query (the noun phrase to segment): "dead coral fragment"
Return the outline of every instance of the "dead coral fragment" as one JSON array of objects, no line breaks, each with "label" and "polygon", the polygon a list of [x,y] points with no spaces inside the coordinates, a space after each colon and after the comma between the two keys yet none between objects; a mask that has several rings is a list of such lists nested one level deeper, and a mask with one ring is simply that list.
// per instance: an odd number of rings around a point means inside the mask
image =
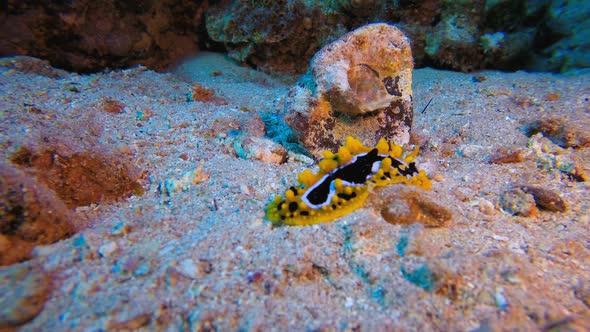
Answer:
[{"label": "dead coral fragment", "polygon": [[215,95],[214,91],[210,89],[208,89],[196,83],[191,87],[191,96],[193,100],[193,101],[197,101],[208,102],[212,100]]},{"label": "dead coral fragment", "polygon": [[538,208],[553,212],[563,212],[567,211],[567,206],[564,200],[559,194],[552,190],[536,186],[529,186],[523,185],[508,191],[502,194],[500,202],[503,210],[509,214],[527,217],[533,216],[538,213]]},{"label": "dead coral fragment", "polygon": [[105,112],[114,114],[118,114],[123,113],[125,105],[125,104],[122,103],[113,99],[107,98],[102,100],[102,108]]},{"label": "dead coral fragment", "polygon": [[514,188],[503,193],[500,198],[500,203],[503,211],[511,215],[523,216],[524,217],[531,217],[537,214],[538,212],[534,198],[531,194],[525,192],[519,188]]},{"label": "dead coral fragment", "polygon": [[234,149],[239,157],[252,160],[259,160],[264,162],[280,164],[285,162],[287,158],[287,150],[279,144],[267,139],[258,137],[249,137],[241,141],[234,141]]},{"label": "dead coral fragment", "polygon": [[453,219],[453,215],[451,211],[445,207],[436,203],[423,193],[413,188],[399,185],[396,185],[378,190],[374,195],[379,197],[375,200],[382,217],[388,222],[392,224],[409,224],[417,222],[422,224],[427,227],[441,227],[446,225]]},{"label": "dead coral fragment", "polygon": [[209,179],[210,175],[203,171],[203,166],[199,164],[199,166],[183,173],[179,178],[170,178],[159,184],[158,189],[159,193],[163,195],[170,196],[174,193],[185,191],[187,191],[193,186],[206,181]]},{"label": "dead coral fragment", "polygon": [[529,155],[531,153],[526,150],[522,149],[518,149],[514,151],[507,150],[501,149],[503,150],[498,150],[494,156],[490,157],[489,163],[494,164],[502,164],[517,163],[521,163],[530,158]]},{"label": "dead coral fragment", "polygon": [[563,212],[567,211],[567,206],[564,200],[559,194],[552,190],[540,187],[534,186],[522,186],[521,188],[523,191],[532,195],[535,201],[537,206],[543,209],[554,212]]},{"label": "dead coral fragment", "polygon": [[[571,149],[564,149],[555,144],[545,137],[540,132],[531,137],[528,144],[530,149],[533,153],[533,155],[538,167],[548,170],[557,170],[563,172],[572,180],[579,182],[587,181],[588,177],[587,173],[582,165],[573,154]],[[580,153],[584,155],[586,149],[582,149]]]},{"label": "dead coral fragment", "polygon": [[215,91],[211,89],[204,87],[198,83],[194,83],[191,88],[190,95],[193,101],[206,102],[212,102],[218,105],[224,104],[228,103],[224,99],[216,95]]},{"label": "dead coral fragment", "polygon": [[572,147],[573,148],[590,147],[590,136],[586,130],[578,124],[558,118],[550,118],[548,119],[542,119],[530,124],[527,129],[527,133],[530,137],[538,133],[543,133],[543,135],[547,137],[556,144],[564,148]]}]

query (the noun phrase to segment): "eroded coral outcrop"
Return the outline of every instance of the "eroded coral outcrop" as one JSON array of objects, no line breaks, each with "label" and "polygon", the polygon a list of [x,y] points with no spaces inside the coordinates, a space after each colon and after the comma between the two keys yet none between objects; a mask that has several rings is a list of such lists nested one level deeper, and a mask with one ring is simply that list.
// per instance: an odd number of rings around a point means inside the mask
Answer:
[{"label": "eroded coral outcrop", "polygon": [[462,0],[385,1],[367,0],[305,1],[299,0],[265,1],[224,0],[213,4],[207,13],[207,31],[213,40],[224,45],[234,59],[268,70],[305,72],[306,63],[318,49],[347,32],[368,23],[383,22],[395,24],[403,30],[412,41],[412,49],[417,67],[429,66],[464,71],[472,71],[487,68],[510,70],[526,69],[538,71],[564,71],[589,67],[590,59],[587,55],[590,5],[586,1],[541,0]]},{"label": "eroded coral outcrop", "polygon": [[290,92],[286,99],[286,122],[293,128],[304,147],[316,157],[320,157],[323,150],[335,150],[348,134],[357,137],[365,144],[373,145],[382,137],[399,144],[408,144],[413,115],[412,91],[411,87],[413,63],[409,39],[395,26],[384,24],[371,24],[353,31],[323,48],[312,59],[311,70]]}]

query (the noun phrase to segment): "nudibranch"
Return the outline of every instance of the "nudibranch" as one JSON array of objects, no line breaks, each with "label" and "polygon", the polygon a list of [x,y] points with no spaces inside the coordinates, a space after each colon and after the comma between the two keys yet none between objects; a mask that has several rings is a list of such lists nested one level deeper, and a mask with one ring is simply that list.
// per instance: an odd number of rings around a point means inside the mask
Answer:
[{"label": "nudibranch", "polygon": [[401,183],[415,186],[424,189],[430,189],[431,183],[425,172],[417,169],[414,160],[418,152],[418,148],[409,154],[404,152],[401,146],[387,141],[383,137],[374,148],[366,147],[358,140],[348,135],[343,146],[338,149],[337,154],[327,150],[323,151],[324,158],[318,163],[319,171],[315,174],[308,169],[298,175],[298,185],[290,187],[285,193],[284,197],[276,196],[267,208],[266,217],[272,222],[290,225],[308,225],[331,221],[362,207],[372,188]]}]

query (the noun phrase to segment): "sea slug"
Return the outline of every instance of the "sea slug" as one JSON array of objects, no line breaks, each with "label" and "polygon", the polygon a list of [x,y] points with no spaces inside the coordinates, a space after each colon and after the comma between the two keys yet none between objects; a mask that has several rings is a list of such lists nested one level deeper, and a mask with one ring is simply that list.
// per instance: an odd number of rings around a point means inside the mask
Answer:
[{"label": "sea slug", "polygon": [[323,152],[324,158],[318,163],[319,171],[315,174],[308,169],[298,175],[298,185],[290,187],[285,193],[283,197],[277,195],[267,208],[266,215],[267,219],[273,222],[291,225],[309,225],[324,222],[328,222],[343,216],[363,206],[372,188],[398,183],[408,184],[424,189],[430,189],[431,183],[424,170],[419,171],[413,161],[418,152],[418,148],[408,154],[404,153],[402,146],[386,141],[383,137],[374,148],[366,147],[358,140],[348,135],[344,144],[335,154],[327,150]]}]

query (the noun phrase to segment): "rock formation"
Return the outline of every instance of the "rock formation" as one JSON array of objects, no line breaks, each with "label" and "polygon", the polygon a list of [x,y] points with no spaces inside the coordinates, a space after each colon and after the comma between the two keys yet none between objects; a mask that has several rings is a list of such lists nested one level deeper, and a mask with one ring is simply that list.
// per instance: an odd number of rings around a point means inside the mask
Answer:
[{"label": "rock formation", "polygon": [[320,157],[323,149],[335,150],[348,135],[354,136],[367,145],[372,146],[382,137],[400,144],[408,143],[413,114],[412,91],[411,87],[413,62],[409,40],[400,30],[393,26],[385,24],[371,24],[350,32],[322,49],[312,59],[311,70],[290,92],[285,101],[286,113],[285,121],[293,128],[304,147],[314,156]]}]

